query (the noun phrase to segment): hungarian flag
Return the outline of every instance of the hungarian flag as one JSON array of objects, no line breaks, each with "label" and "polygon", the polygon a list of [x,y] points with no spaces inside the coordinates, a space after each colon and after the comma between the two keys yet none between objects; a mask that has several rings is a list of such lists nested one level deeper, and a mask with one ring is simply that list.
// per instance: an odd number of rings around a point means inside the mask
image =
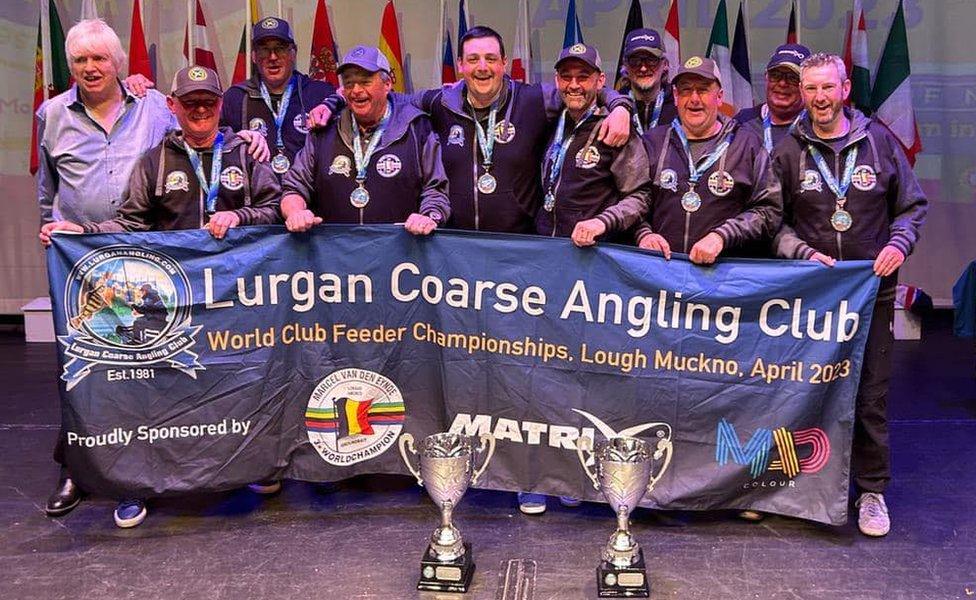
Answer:
[{"label": "hungarian flag", "polygon": [[788,22],[788,28],[786,38],[786,44],[796,44],[800,43],[800,37],[798,25],[798,8],[795,0],[791,1],[791,7]]},{"label": "hungarian flag", "polygon": [[455,83],[457,79],[455,71],[451,40],[449,33],[445,31],[444,36],[442,57],[441,78],[441,84],[447,84]]},{"label": "hungarian flag", "polygon": [[129,75],[140,74],[149,79],[154,79],[149,55],[146,44],[141,15],[140,0],[134,0],[130,31],[129,50],[128,54],[129,64]]},{"label": "hungarian flag", "polygon": [[864,15],[861,0],[854,0],[845,38],[844,51],[843,56],[848,75],[852,83],[851,93],[846,103],[849,106],[853,106],[866,114],[871,114],[871,94],[870,71],[868,60],[868,42]]},{"label": "hungarian flag", "polygon": [[567,48],[578,43],[584,43],[583,37],[579,21],[577,16],[575,0],[569,0],[565,25],[563,48]]},{"label": "hungarian flag", "polygon": [[629,11],[623,34],[617,65],[617,71],[614,83],[614,88],[619,90],[622,86],[622,78],[621,74],[624,63],[624,53],[627,39],[630,32],[636,29],[643,28],[643,17],[639,0],[631,0]]},{"label": "hungarian flag", "polygon": [[397,18],[393,0],[388,0],[382,16],[379,49],[387,58],[392,69],[393,91],[402,92],[406,91],[401,49]]},{"label": "hungarian flag", "polygon": [[315,13],[311,46],[310,71],[309,75],[311,79],[327,81],[338,88],[339,82],[337,72],[337,59],[338,51],[332,31],[328,15],[327,7],[324,0],[318,0]]},{"label": "hungarian flag", "polygon": [[189,42],[189,22],[185,31],[183,51],[184,58],[187,60],[187,65],[196,65],[206,67],[212,69],[216,72],[217,69],[214,55],[210,48],[208,37],[207,25],[201,5],[200,0],[196,0],[195,20],[193,32],[193,59],[190,61]]},{"label": "hungarian flag", "polygon": [[38,122],[36,114],[45,99],[44,88],[44,75],[41,18],[39,14],[36,46],[35,51],[34,89],[32,119],[32,129],[29,160],[29,171],[31,175],[35,175],[39,168],[38,141]]},{"label": "hungarian flag", "polygon": [[681,63],[679,14],[678,7],[678,0],[672,0],[665,26],[663,40],[666,56],[671,69],[677,69]]},{"label": "hungarian flag", "polygon": [[528,20],[528,13],[527,0],[519,0],[515,37],[515,43],[511,53],[512,58],[511,63],[511,71],[510,75],[513,80],[525,83],[529,81],[528,73],[531,63],[531,57]]},{"label": "hungarian flag", "polygon": [[735,105],[739,109],[752,107],[755,103],[751,80],[744,12],[744,1],[740,0],[739,8],[736,22],[730,56],[730,61],[732,69],[731,76],[731,89]]},{"label": "hungarian flag", "polygon": [[902,0],[900,0],[878,65],[875,81],[871,96],[871,105],[875,118],[887,126],[903,146],[910,162],[914,165],[916,155],[922,148],[911,96],[909,47]]},{"label": "hungarian flag", "polygon": [[49,0],[47,13],[48,21],[48,32],[50,64],[50,76],[47,93],[48,98],[52,97],[65,91],[71,86],[72,82],[65,49],[65,35],[54,0]]},{"label": "hungarian flag", "polygon": [[720,74],[724,91],[724,101],[720,109],[726,116],[732,116],[735,112],[736,100],[734,96],[734,88],[730,86],[733,80],[729,39],[727,10],[725,0],[720,0],[715,15],[706,52],[706,57],[713,59],[717,64]]},{"label": "hungarian flag", "polygon": [[235,61],[235,65],[231,81],[231,85],[237,84],[246,80],[248,76],[247,71],[247,65],[248,61],[247,56],[247,26],[245,25],[242,31],[242,35],[240,41],[238,53]]}]

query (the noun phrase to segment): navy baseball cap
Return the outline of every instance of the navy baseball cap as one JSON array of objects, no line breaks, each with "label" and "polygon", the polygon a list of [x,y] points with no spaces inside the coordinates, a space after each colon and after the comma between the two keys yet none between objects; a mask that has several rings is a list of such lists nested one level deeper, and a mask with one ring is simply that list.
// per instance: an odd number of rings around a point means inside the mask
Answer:
[{"label": "navy baseball cap", "polygon": [[264,39],[273,38],[283,40],[293,45],[295,45],[292,29],[288,22],[282,19],[274,17],[266,17],[254,25],[252,29],[252,44],[256,44]]},{"label": "navy baseball cap", "polygon": [[801,63],[811,55],[811,51],[805,46],[800,44],[785,44],[778,47],[774,52],[765,70],[769,71],[777,67],[784,66],[799,73]]},{"label": "navy baseball cap", "polygon": [[686,60],[682,66],[677,71],[671,80],[672,84],[676,84],[680,78],[686,75],[696,75],[706,79],[714,80],[722,87],[721,75],[718,67],[714,60],[698,56],[692,56]]},{"label": "navy baseball cap", "polygon": [[599,53],[596,48],[582,43],[577,43],[562,50],[557,61],[553,67],[558,70],[561,64],[566,61],[574,59],[581,61],[597,71],[602,72],[602,62]]},{"label": "navy baseball cap", "polygon": [[639,51],[646,51],[657,57],[663,56],[664,52],[663,44],[660,36],[658,32],[652,29],[646,28],[640,28],[632,31],[628,34],[625,42],[624,53],[625,59]]},{"label": "navy baseball cap", "polygon": [[359,45],[352,48],[343,58],[337,69],[337,73],[341,75],[344,69],[353,66],[358,67],[372,73],[380,71],[384,71],[389,74],[392,70],[389,62],[385,55],[377,48],[370,46]]},{"label": "navy baseball cap", "polygon": [[219,78],[216,72],[208,68],[199,66],[183,67],[175,74],[172,85],[171,95],[179,98],[193,92],[202,91],[208,92],[218,96],[222,96],[223,92]]}]

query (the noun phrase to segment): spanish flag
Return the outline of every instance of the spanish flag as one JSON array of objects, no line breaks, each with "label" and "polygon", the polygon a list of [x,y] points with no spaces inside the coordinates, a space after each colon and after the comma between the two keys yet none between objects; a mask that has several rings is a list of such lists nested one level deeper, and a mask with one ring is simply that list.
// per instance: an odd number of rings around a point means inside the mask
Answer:
[{"label": "spanish flag", "polygon": [[393,91],[402,93],[406,91],[401,48],[396,14],[393,0],[388,0],[382,17],[379,47],[380,51],[387,57],[392,69]]}]

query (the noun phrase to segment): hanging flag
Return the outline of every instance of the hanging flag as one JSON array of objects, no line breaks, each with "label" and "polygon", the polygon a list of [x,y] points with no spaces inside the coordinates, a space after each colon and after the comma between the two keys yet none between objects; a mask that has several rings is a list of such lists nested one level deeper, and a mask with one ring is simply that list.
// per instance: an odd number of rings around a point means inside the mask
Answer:
[{"label": "hanging flag", "polygon": [[795,0],[792,0],[788,22],[788,28],[786,38],[786,44],[796,44],[800,43],[800,37],[798,25],[798,8]]},{"label": "hanging flag", "polygon": [[727,11],[725,0],[720,0],[716,12],[705,56],[713,59],[718,66],[724,91],[724,101],[720,110],[729,117],[735,113],[736,102],[734,96],[734,89],[731,85],[732,77],[731,54],[729,40]]},{"label": "hanging flag", "polygon": [[875,118],[887,126],[903,146],[910,161],[914,166],[915,157],[922,147],[911,96],[909,48],[907,38],[907,30],[904,15],[903,0],[900,0],[879,61],[874,85],[871,96],[871,104]]},{"label": "hanging flag", "polygon": [[382,17],[379,46],[379,50],[386,56],[392,69],[393,91],[406,92],[405,80],[397,18],[393,0],[388,0],[383,13]]},{"label": "hanging flag", "polygon": [[31,175],[35,175],[39,168],[38,141],[38,133],[36,113],[45,100],[43,54],[41,15],[39,13],[35,57],[34,86],[33,93],[32,128],[29,161],[29,171]]},{"label": "hanging flag", "polygon": [[98,15],[97,10],[95,6],[94,0],[82,0],[82,4],[81,11],[80,20],[97,19]]},{"label": "hanging flag", "polygon": [[518,0],[518,11],[516,23],[515,42],[511,52],[511,71],[510,75],[513,80],[525,83],[529,83],[529,71],[531,63],[531,58],[527,0]]},{"label": "hanging flag", "polygon": [[207,25],[201,5],[200,0],[196,0],[195,5],[195,13],[194,34],[193,38],[194,44],[192,61],[190,60],[189,43],[189,22],[185,31],[183,51],[184,57],[188,64],[196,65],[210,68],[216,72],[217,68],[214,53],[211,51],[208,39]]},{"label": "hanging flag", "polygon": [[740,0],[730,55],[731,73],[731,87],[735,105],[739,109],[751,108],[755,103],[754,95],[751,80],[750,65],[748,53],[748,46],[745,23],[745,17],[744,0]]},{"label": "hanging flag", "polygon": [[65,47],[65,35],[54,0],[48,0],[48,30],[50,65],[50,78],[48,82],[47,94],[49,98],[61,93],[68,89],[73,83],[68,65]]},{"label": "hanging flag", "polygon": [[244,81],[248,78],[247,69],[247,65],[248,61],[247,56],[247,26],[244,26],[235,63],[233,74],[231,80],[231,86]]},{"label": "hanging flag", "polygon": [[578,43],[584,43],[583,37],[576,10],[575,0],[569,0],[564,35],[563,49]]},{"label": "hanging flag", "polygon": [[854,107],[869,115],[871,111],[871,90],[867,32],[861,0],[854,0],[845,38],[844,51],[843,56],[848,75],[852,83],[852,89],[846,104]]},{"label": "hanging flag", "polygon": [[441,84],[448,84],[455,83],[457,80],[454,63],[451,40],[449,33],[445,31],[443,45],[441,76]]},{"label": "hanging flag", "polygon": [[134,0],[130,31],[129,50],[128,55],[129,75],[140,74],[149,79],[154,79],[142,23],[140,1]]},{"label": "hanging flag", "polygon": [[665,53],[671,69],[677,69],[681,62],[679,13],[678,8],[678,0],[672,0],[665,26],[665,30],[663,38]]},{"label": "hanging flag", "polygon": [[470,27],[469,17],[468,19],[467,0],[459,0],[458,19],[458,35],[457,39],[459,44],[461,39]]},{"label": "hanging flag", "polygon": [[324,0],[318,0],[315,13],[312,38],[309,75],[311,79],[327,81],[338,88],[339,82],[337,72],[337,61],[338,51],[332,31],[328,15],[327,7]]},{"label": "hanging flag", "polygon": [[630,32],[636,29],[643,28],[643,19],[642,12],[639,0],[631,0],[631,2],[623,35],[617,65],[617,69],[614,84],[614,89],[620,89],[622,82],[622,78],[621,73],[624,62],[624,54],[627,38]]}]

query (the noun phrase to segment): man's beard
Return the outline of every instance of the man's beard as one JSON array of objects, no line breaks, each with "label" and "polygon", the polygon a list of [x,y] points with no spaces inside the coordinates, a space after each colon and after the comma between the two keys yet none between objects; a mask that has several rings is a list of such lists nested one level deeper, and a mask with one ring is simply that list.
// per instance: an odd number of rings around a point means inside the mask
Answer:
[{"label": "man's beard", "polygon": [[653,91],[658,82],[653,83],[649,84],[642,84],[637,82],[636,79],[631,79],[631,87],[637,91],[645,93]]}]

